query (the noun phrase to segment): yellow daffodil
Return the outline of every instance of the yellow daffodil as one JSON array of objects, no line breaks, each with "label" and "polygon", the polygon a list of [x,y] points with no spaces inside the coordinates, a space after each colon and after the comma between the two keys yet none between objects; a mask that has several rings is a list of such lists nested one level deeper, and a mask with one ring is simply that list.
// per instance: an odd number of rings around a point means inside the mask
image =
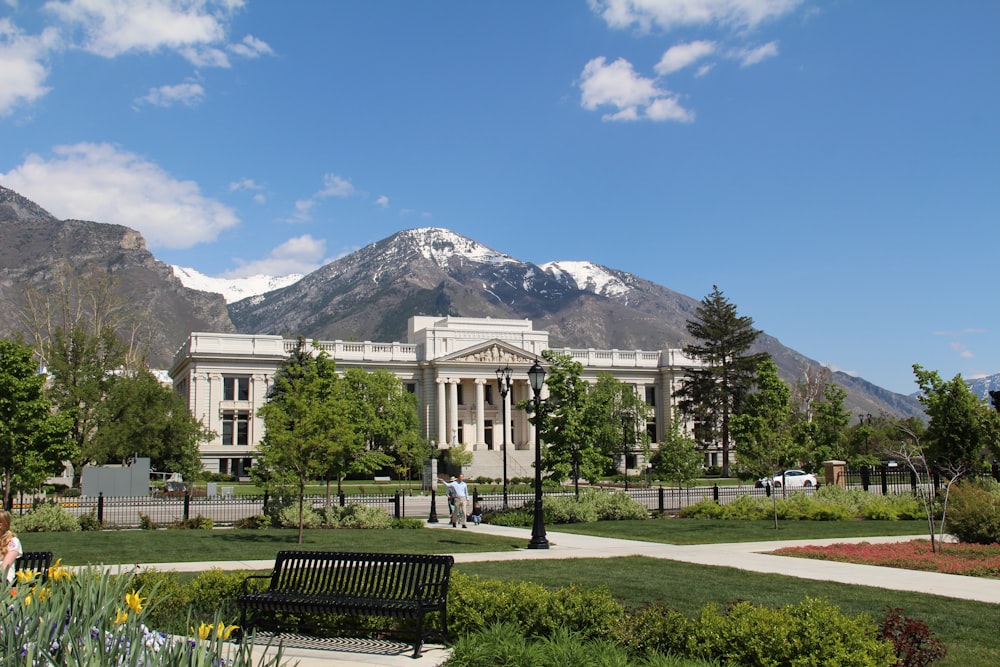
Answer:
[{"label": "yellow daffodil", "polygon": [[219,622],[216,628],[216,638],[220,638],[223,640],[228,640],[233,632],[239,627],[235,625],[226,626],[224,622]]},{"label": "yellow daffodil", "polygon": [[199,628],[197,632],[199,639],[205,640],[208,639],[213,628],[212,624],[201,622]]},{"label": "yellow daffodil", "polygon": [[122,611],[119,607],[116,610],[116,615],[114,623],[118,625],[125,623],[127,620],[129,615],[127,611]]},{"label": "yellow daffodil", "polygon": [[29,570],[20,570],[16,572],[16,576],[19,583],[28,583],[32,581],[38,574],[36,571],[28,569]]},{"label": "yellow daffodil", "polygon": [[33,598],[32,593],[30,593],[24,597],[24,605],[26,606],[30,606]]},{"label": "yellow daffodil", "polygon": [[40,587],[35,590],[35,592],[39,601],[44,601],[50,592],[50,588]]},{"label": "yellow daffodil", "polygon": [[137,614],[141,613],[142,609],[142,604],[147,599],[141,597],[134,591],[126,594],[125,599],[128,606],[130,608]]},{"label": "yellow daffodil", "polygon": [[71,577],[70,571],[63,567],[61,563],[61,557],[53,565],[48,568],[48,576],[50,580],[57,581],[63,579],[67,579]]}]

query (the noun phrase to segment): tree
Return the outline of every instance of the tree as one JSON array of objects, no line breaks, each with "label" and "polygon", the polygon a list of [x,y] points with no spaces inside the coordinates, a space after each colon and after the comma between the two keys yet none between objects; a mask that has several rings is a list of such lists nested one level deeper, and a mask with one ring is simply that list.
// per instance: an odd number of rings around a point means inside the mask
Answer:
[{"label": "tree", "polygon": [[189,480],[201,468],[199,443],[210,440],[213,434],[194,418],[188,409],[182,396],[160,382],[150,370],[123,373],[116,379],[98,410],[100,426],[90,444],[90,456],[98,464],[123,462],[136,455],[149,457],[153,469],[165,472],[179,472]]},{"label": "tree", "polygon": [[44,392],[45,376],[39,373],[32,349],[21,342],[0,340],[0,482],[3,488],[3,506],[7,507],[14,491],[37,489],[47,477],[60,471],[71,447],[69,418],[54,411],[52,404]]},{"label": "tree", "polygon": [[79,484],[83,466],[96,458],[91,445],[95,434],[101,425],[100,405],[109,394],[114,383],[118,381],[126,359],[126,349],[111,329],[107,328],[95,334],[90,332],[84,324],[78,323],[67,329],[56,329],[49,340],[43,355],[51,377],[50,394],[58,408],[72,419],[71,434],[74,446],[70,460],[74,467],[74,486]]},{"label": "tree", "polygon": [[987,455],[991,450],[995,457],[1000,453],[1000,417],[985,401],[974,394],[960,375],[945,383],[936,371],[929,371],[915,364],[913,368],[920,391],[918,399],[924,406],[929,420],[925,439],[928,443],[926,449],[929,462],[941,469],[947,468],[960,474],[981,470]]},{"label": "tree", "polygon": [[[787,468],[798,460],[799,454],[792,438],[790,388],[779,378],[776,364],[770,359],[762,360],[757,368],[755,388],[743,398],[740,412],[732,417],[732,433],[739,446],[739,464],[755,477],[770,477],[775,470]],[[776,494],[772,494],[775,529],[778,525]]]},{"label": "tree", "polygon": [[683,431],[680,421],[675,419],[670,424],[651,459],[652,469],[659,477],[673,483],[679,487],[688,483],[697,478],[701,469],[701,456],[696,447],[696,442],[694,438]]},{"label": "tree", "polygon": [[846,436],[851,416],[844,407],[844,401],[847,395],[846,390],[830,381],[823,388],[822,399],[811,401],[808,410],[808,419],[800,413],[792,416],[796,422],[793,429],[793,436],[801,455],[801,462],[807,470],[818,471],[823,461],[845,459],[847,455]]},{"label": "tree", "polygon": [[614,377],[607,373],[599,373],[596,384],[591,388],[588,409],[588,417],[596,446],[601,453],[605,462],[613,468],[613,463],[618,456],[622,456],[627,485],[628,455],[641,452],[648,461],[649,455],[649,437],[644,426],[648,420],[650,409],[636,392],[633,386]]},{"label": "tree", "polygon": [[416,397],[406,392],[400,379],[388,370],[380,369],[370,372],[356,368],[345,371],[339,386],[344,393],[343,398],[351,408],[351,421],[364,445],[362,451],[354,457],[349,469],[354,472],[372,472],[389,465],[394,465],[399,470],[411,471],[414,466],[428,457],[430,453],[427,444],[420,436]]},{"label": "tree", "polygon": [[[580,477],[596,483],[604,469],[604,457],[593,445],[592,420],[587,419],[589,384],[581,378],[583,366],[568,355],[560,355],[547,350],[542,356],[550,366],[545,381],[548,392],[543,408],[544,414],[541,429],[541,436],[545,446],[541,458],[543,472],[556,482],[572,478],[576,484]],[[518,407],[533,410],[533,402],[529,400],[521,403]],[[538,424],[537,416],[532,415],[532,423]]]},{"label": "tree", "polygon": [[753,319],[738,315],[736,307],[713,284],[713,292],[704,298],[696,311],[699,320],[687,322],[687,329],[697,342],[685,346],[685,353],[692,358],[704,362],[704,366],[690,371],[678,392],[679,405],[683,412],[695,420],[695,437],[705,445],[715,442],[721,443],[722,463],[722,476],[730,476],[730,453],[731,447],[730,418],[739,411],[741,402],[752,383],[758,364],[770,356],[765,353],[748,353],[761,332],[753,328]]},{"label": "tree", "polygon": [[298,543],[302,542],[305,488],[308,480],[333,472],[342,472],[357,449],[360,440],[351,428],[348,407],[337,389],[337,376],[334,362],[323,353],[313,358],[306,350],[304,340],[300,338],[297,348],[277,369],[267,402],[257,412],[264,420],[266,432],[258,448],[258,467],[251,473],[270,490],[283,490],[291,486],[296,488],[299,507]]}]

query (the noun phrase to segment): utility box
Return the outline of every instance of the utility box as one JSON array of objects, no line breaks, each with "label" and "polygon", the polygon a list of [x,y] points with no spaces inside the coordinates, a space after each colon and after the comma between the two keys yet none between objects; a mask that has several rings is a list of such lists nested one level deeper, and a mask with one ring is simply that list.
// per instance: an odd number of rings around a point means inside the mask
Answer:
[{"label": "utility box", "polygon": [[825,485],[837,485],[845,488],[847,484],[846,473],[846,462],[837,460],[824,461]]}]

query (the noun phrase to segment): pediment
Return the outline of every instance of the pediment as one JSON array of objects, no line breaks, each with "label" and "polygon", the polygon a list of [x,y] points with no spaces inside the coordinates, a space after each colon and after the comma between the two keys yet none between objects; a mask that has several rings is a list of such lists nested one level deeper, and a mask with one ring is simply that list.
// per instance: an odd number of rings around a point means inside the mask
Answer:
[{"label": "pediment", "polygon": [[495,339],[472,347],[464,349],[438,359],[437,361],[476,363],[488,364],[492,366],[516,364],[531,364],[535,362],[536,356],[522,349]]}]

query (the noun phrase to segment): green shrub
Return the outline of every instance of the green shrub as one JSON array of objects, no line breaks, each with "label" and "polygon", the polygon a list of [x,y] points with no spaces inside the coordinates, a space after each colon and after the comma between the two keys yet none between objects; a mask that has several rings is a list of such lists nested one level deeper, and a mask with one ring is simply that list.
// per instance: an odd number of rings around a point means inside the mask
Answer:
[{"label": "green shrub", "polygon": [[687,650],[689,654],[707,659],[716,659],[725,664],[790,666],[888,667],[897,663],[892,643],[880,639],[874,622],[868,615],[850,616],[825,600],[808,598],[798,605],[773,608],[757,606],[745,601],[736,602],[723,612],[714,603],[703,607],[690,627],[692,631],[688,637]]},{"label": "green shrub", "polygon": [[722,519],[725,511],[723,506],[709,498],[704,498],[698,502],[681,509],[679,513],[682,518],[705,519]]},{"label": "green shrub", "polygon": [[[272,524],[278,527],[285,528],[296,528],[299,526],[300,512],[299,506],[297,502],[282,505],[275,515],[269,512],[269,518]],[[307,505],[302,506],[302,524],[304,528],[319,528],[324,522],[320,514]]]},{"label": "green shrub", "polygon": [[234,528],[240,529],[259,530],[269,528],[271,524],[270,520],[264,513],[252,516],[242,518],[234,523]]},{"label": "green shrub", "polygon": [[379,529],[387,529],[392,527],[392,518],[383,508],[354,503],[340,508],[339,525],[344,528]]},{"label": "green shrub", "polygon": [[391,521],[391,529],[420,529],[424,528],[424,520],[413,518],[401,518],[397,519],[393,518]]},{"label": "green shrub", "polygon": [[947,516],[947,531],[963,542],[982,544],[1000,543],[1000,491],[991,491],[989,486],[970,481],[957,483],[950,493]]},{"label": "green shrub", "polygon": [[558,497],[546,499],[543,505],[546,522],[550,524],[558,524],[592,522],[600,520],[596,502],[587,502],[585,494],[578,500],[573,497]]},{"label": "green shrub", "polygon": [[14,516],[12,522],[12,528],[16,533],[35,532],[77,532],[81,530],[80,521],[57,503],[49,502],[42,502],[21,516]]},{"label": "green shrub", "polygon": [[214,527],[214,521],[210,517],[198,516],[184,520],[179,520],[171,524],[170,528],[189,530],[212,530]]},{"label": "green shrub", "polygon": [[759,520],[772,518],[774,513],[773,504],[773,500],[766,498],[756,498],[749,496],[740,496],[740,497],[722,506],[722,512],[720,518],[735,520]]},{"label": "green shrub", "polygon": [[91,512],[87,514],[80,515],[78,519],[78,523],[81,531],[99,531],[103,529],[102,522],[98,521],[96,516],[96,512]]},{"label": "green shrub", "polygon": [[464,635],[483,630],[498,623],[506,622],[513,623],[527,636],[550,636],[555,629],[563,626],[589,637],[608,636],[624,619],[624,607],[614,599],[606,588],[585,589],[573,586],[550,590],[533,582],[488,580],[453,572],[449,586],[448,607],[462,612],[450,615],[449,624],[450,630],[457,635]]},{"label": "green shrub", "polygon": [[140,529],[145,530],[155,530],[157,527],[156,523],[152,519],[152,518],[145,514],[139,512],[140,524]]},{"label": "green shrub", "polygon": [[627,621],[619,625],[615,632],[616,641],[634,655],[642,655],[652,652],[667,654],[682,652],[686,649],[687,636],[691,633],[690,622],[684,614],[661,603],[654,603],[630,612]]}]

